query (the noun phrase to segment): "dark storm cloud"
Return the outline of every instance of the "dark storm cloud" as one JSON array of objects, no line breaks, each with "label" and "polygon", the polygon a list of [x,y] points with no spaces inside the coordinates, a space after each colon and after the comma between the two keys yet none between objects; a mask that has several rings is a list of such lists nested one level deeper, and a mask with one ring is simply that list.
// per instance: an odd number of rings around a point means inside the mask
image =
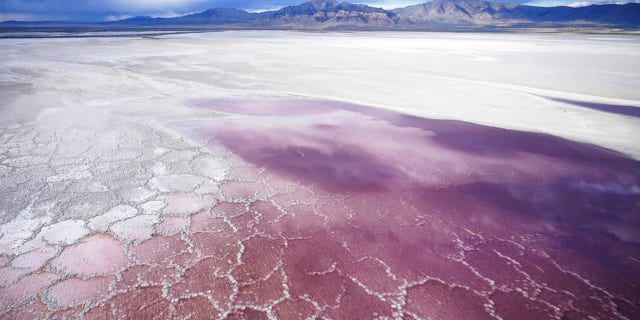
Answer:
[{"label": "dark storm cloud", "polygon": [[269,9],[291,4],[297,2],[293,0],[253,0],[249,1],[215,0],[0,0],[0,20],[6,20],[13,18],[20,20],[30,19],[45,20],[76,20],[81,21],[110,20],[139,15],[162,16],[172,16],[194,12],[197,12],[216,7],[232,7],[252,10]]}]

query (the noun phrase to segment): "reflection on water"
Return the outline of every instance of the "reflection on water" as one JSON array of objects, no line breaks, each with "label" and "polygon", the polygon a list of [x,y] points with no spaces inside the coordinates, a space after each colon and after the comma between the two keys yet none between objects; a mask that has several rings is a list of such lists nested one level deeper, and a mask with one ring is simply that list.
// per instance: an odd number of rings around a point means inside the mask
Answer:
[{"label": "reflection on water", "polygon": [[[640,240],[640,219],[636,213],[640,202],[640,166],[637,162],[609,150],[548,135],[495,128],[457,121],[423,119],[389,111],[336,102],[306,100],[226,101],[199,101],[199,107],[235,115],[233,119],[200,128],[199,134],[216,139],[247,161],[335,193],[404,191],[427,189],[447,189],[458,190],[483,202],[519,213],[591,229],[607,230],[626,240]],[[592,189],[576,187],[576,185],[608,184],[608,188]],[[626,231],[617,234],[618,228]],[[629,190],[620,193],[613,190]]]},{"label": "reflection on water", "polygon": [[[245,198],[276,191],[277,196],[263,198],[282,209],[260,208],[246,232],[289,239],[283,259],[290,292],[311,297],[318,303],[334,304],[339,295],[342,302],[333,317],[356,316],[377,307],[380,314],[390,314],[385,296],[404,301],[398,313],[459,318],[484,318],[492,312],[508,319],[528,314],[533,318],[584,317],[596,314],[614,318],[631,317],[640,310],[640,305],[624,297],[637,297],[640,275],[638,243],[640,239],[640,163],[613,151],[544,134],[506,130],[457,121],[424,119],[383,110],[337,102],[307,100],[215,101],[200,100],[194,106],[223,114],[214,120],[182,123],[176,126],[196,138],[212,141],[212,146],[221,144],[260,170],[259,183],[239,181],[223,185],[223,194],[238,194]],[[287,181],[308,186],[289,195],[277,186]],[[356,279],[367,292],[382,292],[379,301],[349,286]],[[266,259],[258,253],[256,261]]]}]

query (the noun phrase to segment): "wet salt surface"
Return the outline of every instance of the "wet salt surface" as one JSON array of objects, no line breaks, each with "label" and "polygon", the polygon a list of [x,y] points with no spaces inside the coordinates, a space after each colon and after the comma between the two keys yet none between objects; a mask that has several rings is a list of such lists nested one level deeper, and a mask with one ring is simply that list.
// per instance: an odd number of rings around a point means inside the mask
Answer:
[{"label": "wet salt surface", "polygon": [[120,205],[91,220],[77,241],[66,236],[23,255],[11,256],[0,265],[3,280],[0,295],[3,319],[83,317],[89,319],[119,318],[360,319],[378,318],[415,319],[632,319],[640,317],[640,216],[640,164],[615,152],[546,135],[506,130],[453,121],[429,120],[350,104],[314,100],[216,101],[199,100],[193,106],[223,114],[215,120],[182,122],[174,127],[194,139],[209,141],[212,150],[221,150],[221,145],[233,152],[223,161],[215,160],[200,177],[163,173],[149,180],[160,196],[135,207]]}]

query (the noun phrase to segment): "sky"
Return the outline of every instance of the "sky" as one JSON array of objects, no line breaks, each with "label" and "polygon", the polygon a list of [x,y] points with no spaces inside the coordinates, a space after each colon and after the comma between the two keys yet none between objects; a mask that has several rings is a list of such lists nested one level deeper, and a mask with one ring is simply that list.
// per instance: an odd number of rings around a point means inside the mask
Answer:
[{"label": "sky", "polygon": [[[278,9],[284,6],[302,3],[307,0],[167,0],[0,0],[0,21],[13,20],[46,20],[69,21],[103,21],[118,20],[136,16],[168,17],[203,11],[207,9],[219,7],[236,8],[252,11],[261,11]],[[560,5],[580,6],[595,3],[625,3],[639,0],[493,0],[497,2],[517,2],[543,6]],[[389,9],[427,2],[429,0],[351,0],[352,3],[362,3],[377,7]]]}]

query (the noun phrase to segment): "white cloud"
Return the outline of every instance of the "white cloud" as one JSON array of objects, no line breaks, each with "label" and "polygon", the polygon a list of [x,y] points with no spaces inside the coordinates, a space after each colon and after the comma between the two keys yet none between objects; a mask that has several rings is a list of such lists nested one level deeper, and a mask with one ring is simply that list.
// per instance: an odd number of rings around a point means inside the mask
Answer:
[{"label": "white cloud", "polygon": [[30,14],[26,13],[0,13],[0,21],[8,21],[12,20],[29,21],[37,20],[39,19],[37,15]]},{"label": "white cloud", "polygon": [[72,20],[73,17],[71,15],[61,14],[49,14],[31,13],[27,13],[17,12],[19,13],[11,12],[0,12],[0,22],[7,21],[67,21]]},{"label": "white cloud", "polygon": [[105,21],[115,21],[122,20],[134,17],[134,16],[124,14],[126,15],[109,15],[104,18]]}]

